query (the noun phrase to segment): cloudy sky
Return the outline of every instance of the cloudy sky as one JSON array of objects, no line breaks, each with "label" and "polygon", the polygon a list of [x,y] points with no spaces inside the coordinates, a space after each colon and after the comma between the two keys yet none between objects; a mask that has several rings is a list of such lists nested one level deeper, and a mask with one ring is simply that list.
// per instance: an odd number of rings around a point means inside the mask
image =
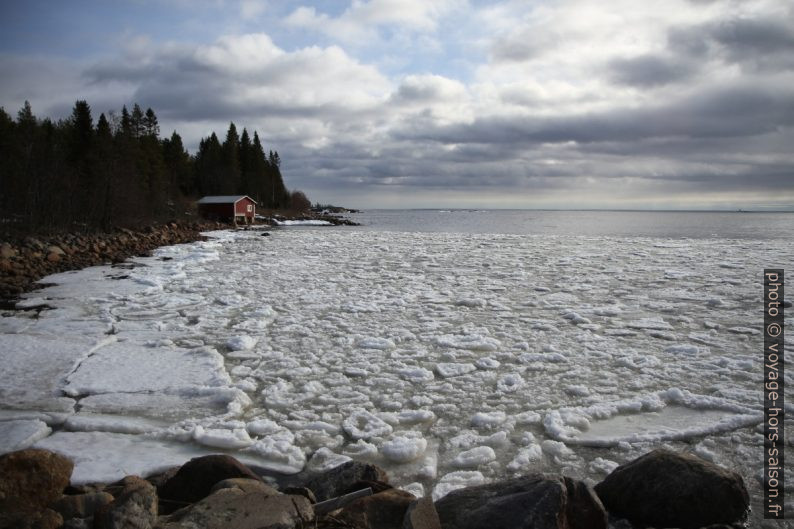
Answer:
[{"label": "cloudy sky", "polygon": [[0,105],[13,115],[29,99],[37,116],[66,117],[76,99],[87,99],[95,115],[137,102],[156,111],[164,135],[176,129],[193,153],[200,138],[214,131],[224,135],[230,121],[259,133],[268,149],[279,150],[288,187],[305,190],[312,200],[356,207],[492,207],[547,208],[794,209],[794,0],[666,0],[662,3],[631,0],[525,0],[493,2],[474,0],[362,0],[345,1],[207,0],[45,1],[0,1]]}]

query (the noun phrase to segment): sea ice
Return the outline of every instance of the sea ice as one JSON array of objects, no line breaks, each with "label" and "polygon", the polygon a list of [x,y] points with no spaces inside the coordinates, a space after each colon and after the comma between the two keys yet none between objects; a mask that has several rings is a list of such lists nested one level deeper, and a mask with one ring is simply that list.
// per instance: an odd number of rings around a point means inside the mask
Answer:
[{"label": "sea ice", "polygon": [[36,442],[48,436],[53,431],[44,421],[36,419],[31,420],[20,420],[0,421],[0,453],[10,452],[27,448]]},{"label": "sea ice", "polygon": [[493,449],[487,446],[480,446],[462,452],[457,455],[452,462],[452,465],[457,468],[476,468],[484,464],[492,461],[496,459],[496,455]]},{"label": "sea ice", "polygon": [[389,460],[396,463],[405,463],[416,460],[424,454],[427,447],[427,442],[419,432],[398,432],[381,446],[381,453]]}]

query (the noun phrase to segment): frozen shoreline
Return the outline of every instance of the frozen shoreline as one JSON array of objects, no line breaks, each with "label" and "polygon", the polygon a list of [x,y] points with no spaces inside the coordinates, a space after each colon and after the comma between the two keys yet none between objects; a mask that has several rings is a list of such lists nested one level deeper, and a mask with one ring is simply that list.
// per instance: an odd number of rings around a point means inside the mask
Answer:
[{"label": "frozen shoreline", "polygon": [[[398,485],[429,494],[536,470],[559,472],[595,482],[617,465],[657,446],[689,447],[694,453],[742,473],[752,492],[760,468],[757,333],[753,327],[754,269],[770,259],[759,242],[636,240],[629,246],[615,238],[538,237],[326,231],[307,229],[260,238],[255,232],[215,232],[211,241],[162,248],[130,269],[99,267],[47,278],[60,284],[29,294],[24,306],[45,303],[55,308],[34,319],[18,315],[0,320],[4,348],[1,420],[16,419],[17,443],[26,441],[76,457],[76,481],[117,476],[121,468],[147,474],[197,454],[226,450],[250,464],[287,472],[326,468],[348,457],[373,461],[388,469]],[[109,463],[111,453],[120,449],[131,456],[115,466]]]}]

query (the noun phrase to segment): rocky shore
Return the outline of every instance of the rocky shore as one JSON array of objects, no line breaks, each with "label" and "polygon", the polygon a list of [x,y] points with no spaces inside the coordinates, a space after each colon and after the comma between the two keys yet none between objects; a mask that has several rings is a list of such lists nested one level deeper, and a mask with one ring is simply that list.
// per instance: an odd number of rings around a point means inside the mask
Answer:
[{"label": "rocky shore", "polygon": [[[98,265],[122,262],[130,257],[151,255],[152,251],[158,247],[202,240],[201,232],[213,230],[234,228],[230,223],[206,222],[174,222],[150,226],[140,230],[120,229],[106,233],[66,233],[51,235],[36,235],[0,240],[0,309],[12,309],[21,294],[35,289],[39,279],[51,274]],[[313,214],[308,216],[302,215],[274,215],[273,218],[283,220],[322,220],[336,226],[359,225],[345,217],[331,214],[323,215]]]},{"label": "rocky shore", "polygon": [[750,498],[739,475],[690,455],[658,449],[618,468],[594,487],[575,479],[547,474],[530,474],[505,481],[455,490],[435,502],[392,487],[385,472],[372,464],[350,461],[328,471],[287,476],[262,474],[227,455],[202,456],[153,477],[128,476],[112,484],[69,485],[73,462],[60,455],[36,448],[0,455],[0,528],[71,529],[281,529],[306,528],[393,529],[593,529],[645,527],[729,529],[743,528]]},{"label": "rocky shore", "polygon": [[201,231],[229,228],[227,224],[205,222],[197,223],[173,222],[137,230],[121,229],[107,233],[68,233],[44,236],[29,236],[0,242],[0,308],[13,308],[14,301],[20,294],[36,289],[36,281],[51,274],[103,264],[121,262],[130,257],[150,255],[156,247],[202,240]]}]

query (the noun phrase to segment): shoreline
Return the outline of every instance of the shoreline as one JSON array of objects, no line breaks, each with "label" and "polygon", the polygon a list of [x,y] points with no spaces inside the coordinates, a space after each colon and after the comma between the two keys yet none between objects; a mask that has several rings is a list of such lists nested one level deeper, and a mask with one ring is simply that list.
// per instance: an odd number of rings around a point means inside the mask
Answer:
[{"label": "shoreline", "polygon": [[[150,225],[139,229],[118,228],[107,232],[81,233],[77,232],[18,234],[0,242],[0,310],[15,310],[21,295],[38,289],[46,284],[38,282],[43,278],[53,274],[96,266],[121,263],[130,258],[150,256],[153,250],[161,247],[205,240],[201,232],[228,229],[246,229],[246,225],[237,227],[230,223],[204,220],[192,222],[178,221]],[[278,227],[272,220],[316,220],[328,222],[331,226],[358,226],[356,222],[342,216],[329,214],[297,214],[273,212],[266,217],[271,223],[251,225],[269,229]]]},{"label": "shoreline", "polygon": [[38,282],[43,278],[53,274],[95,266],[120,263],[131,257],[151,255],[152,251],[160,247],[203,240],[202,232],[212,230],[231,228],[230,224],[214,222],[170,222],[135,230],[120,228],[110,232],[86,233],[65,232],[58,234],[36,234],[20,235],[14,240],[0,243],[0,310],[16,310],[16,305],[22,294],[41,288],[44,284]]}]

